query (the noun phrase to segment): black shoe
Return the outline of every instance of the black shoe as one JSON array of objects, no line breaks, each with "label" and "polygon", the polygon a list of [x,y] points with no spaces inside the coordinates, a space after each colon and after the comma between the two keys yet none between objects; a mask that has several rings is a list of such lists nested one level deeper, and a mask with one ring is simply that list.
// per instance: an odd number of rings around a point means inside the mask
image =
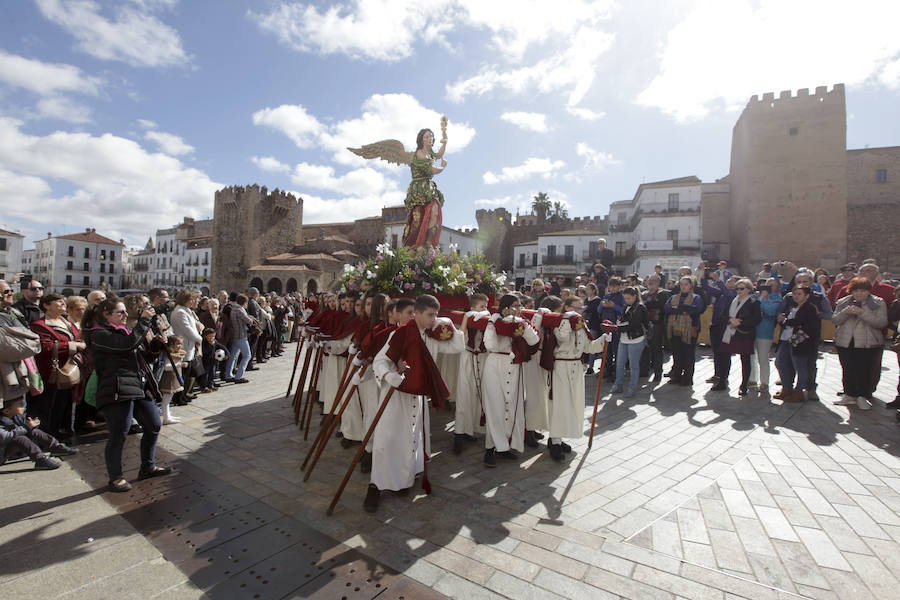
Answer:
[{"label": "black shoe", "polygon": [[142,426],[136,423],[133,423],[130,427],[129,431],[129,435],[142,433],[144,431],[143,430]]},{"label": "black shoe", "polygon": [[664,374],[664,377],[669,378],[673,377],[674,375],[674,370],[670,370],[670,371]]},{"label": "black shoe", "polygon": [[467,441],[475,441],[476,439],[475,437],[469,434],[462,434],[463,438]]},{"label": "black shoe", "polygon": [[171,474],[173,471],[171,467],[162,467],[156,466],[149,470],[139,469],[138,480],[143,480],[156,477],[165,476]]},{"label": "black shoe", "polygon": [[189,403],[186,400],[179,396],[177,396],[171,400],[171,405],[176,406],[185,406]]},{"label": "black shoe", "polygon": [[572,452],[572,450],[571,446],[564,442],[560,442],[559,446],[562,451],[562,452],[567,454]]},{"label": "black shoe", "polygon": [[360,442],[358,441],[351,440],[346,438],[342,438],[340,444],[342,448],[348,449],[360,444]]},{"label": "black shoe", "polygon": [[511,460],[518,460],[519,456],[514,452],[512,450],[508,450],[506,451],[500,452],[499,455],[506,459]]},{"label": "black shoe", "polygon": [[366,512],[374,512],[378,509],[380,498],[380,491],[375,485],[370,483],[364,501],[363,507]]},{"label": "black shoe", "polygon": [[122,483],[116,483],[111,480],[108,484],[108,488],[110,492],[120,493],[130,491],[132,488],[131,484],[123,478],[119,480]]},{"label": "black shoe", "polygon": [[251,366],[244,369],[247,371],[254,371],[259,370],[259,367],[255,366]]},{"label": "black shoe", "polygon": [[744,396],[748,395],[748,390],[747,388],[742,386],[742,387],[739,388],[739,393],[738,391],[739,396]]},{"label": "black shoe", "polygon": [[538,448],[539,444],[532,431],[525,431],[524,441],[525,445],[531,448]]},{"label": "black shoe", "polygon": [[78,449],[60,443],[58,445],[51,449],[51,456],[68,456],[73,455],[78,453]]},{"label": "black shoe", "polygon": [[727,388],[728,389],[726,385],[718,384],[718,383],[711,388],[710,387],[710,391],[727,391]]},{"label": "black shoe", "polygon": [[235,379],[233,378],[224,378],[222,381],[225,383],[234,383]]},{"label": "black shoe", "polygon": [[58,469],[61,465],[60,461],[56,461],[51,458],[47,456],[41,456],[35,460],[34,467],[35,470],[51,470]]},{"label": "black shoe", "polygon": [[232,381],[236,384],[241,384],[250,383],[248,382],[250,381],[245,378],[241,378],[239,379],[235,379]]},{"label": "black shoe", "polygon": [[532,431],[532,434],[536,440],[540,441],[544,439],[545,438],[544,434],[542,434],[536,431]]},{"label": "black shoe", "polygon": [[548,449],[551,457],[554,461],[559,462],[564,461],[564,455],[561,448],[561,444],[552,444],[548,444]]},{"label": "black shoe", "polygon": [[886,408],[896,409],[900,409],[900,396],[899,396],[894,400],[886,404]]},{"label": "black shoe", "polygon": [[587,375],[593,375],[594,373],[594,372],[593,368],[589,367],[585,372],[584,374]]},{"label": "black shoe", "polygon": [[370,473],[372,468],[372,453],[365,451],[360,461],[360,473]]},{"label": "black shoe", "polygon": [[496,453],[494,448],[485,450],[484,460],[483,461],[485,466],[492,468],[496,466]]},{"label": "black shoe", "polygon": [[457,455],[461,454],[463,450],[463,446],[464,438],[463,434],[454,434],[453,447],[453,454]]}]

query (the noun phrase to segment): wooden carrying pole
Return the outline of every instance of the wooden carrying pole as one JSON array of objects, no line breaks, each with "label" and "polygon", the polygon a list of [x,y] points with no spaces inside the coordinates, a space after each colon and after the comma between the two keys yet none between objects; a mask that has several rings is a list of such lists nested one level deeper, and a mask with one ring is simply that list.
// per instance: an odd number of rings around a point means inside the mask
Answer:
[{"label": "wooden carrying pole", "polygon": [[[358,389],[358,385],[354,385],[349,389],[349,393],[344,398],[339,410],[336,415],[331,416],[323,426],[317,438],[318,446],[314,443],[310,450],[311,454],[315,448],[315,453],[312,461],[305,473],[303,481],[308,480],[328,442],[332,439],[332,435],[338,424],[344,412],[352,400],[354,392]],[[306,459],[309,460],[309,453]],[[306,467],[306,460],[303,466]]]},{"label": "wooden carrying pole", "polygon": [[292,372],[290,380],[288,389],[285,395],[285,398],[289,397],[291,394],[299,360],[303,340],[303,336],[299,334],[295,352],[295,356],[293,364]]},{"label": "wooden carrying pole", "polygon": [[332,515],[335,507],[346,486],[372,435],[390,399],[397,388],[391,387],[387,392],[378,409],[370,426],[350,464],[348,469],[336,492],[334,497],[326,512],[328,516]]},{"label": "wooden carrying pole", "polygon": [[596,419],[604,374],[606,360],[610,343],[606,342],[604,345],[601,359],[601,363],[598,378],[594,404],[588,448],[592,447]]},{"label": "wooden carrying pole", "polygon": [[302,411],[300,426],[305,429],[304,440],[308,438],[309,424],[311,418],[313,405],[315,400],[315,393],[318,385],[319,375],[321,370],[324,353],[324,348],[320,347],[317,352],[315,360],[313,363],[313,371],[311,374],[311,379],[310,386],[306,395],[306,403]]},{"label": "wooden carrying pole", "polygon": [[353,370],[349,378],[344,382],[340,386],[329,411],[320,427],[304,461],[301,466],[301,469],[305,469],[311,455],[322,440],[323,434],[334,419],[339,419],[343,411],[335,417],[336,410],[344,396],[343,393],[346,389],[345,384],[348,383],[359,367],[353,367]]},{"label": "wooden carrying pole", "polygon": [[300,379],[295,394],[294,393],[293,405],[295,420],[295,425],[299,422],[303,396],[304,387],[312,355],[314,349],[311,344],[307,349],[300,375]]}]

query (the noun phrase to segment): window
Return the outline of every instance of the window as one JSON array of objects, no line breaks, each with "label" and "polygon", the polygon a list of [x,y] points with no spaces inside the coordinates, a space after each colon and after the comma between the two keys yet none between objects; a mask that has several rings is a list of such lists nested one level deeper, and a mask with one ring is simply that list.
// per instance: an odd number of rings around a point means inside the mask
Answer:
[{"label": "window", "polygon": [[73,246],[69,246],[68,249],[68,254],[66,254],[70,257],[74,257],[75,253],[74,252],[74,248]]},{"label": "window", "polygon": [[72,284],[72,275],[66,275],[65,278],[65,284]]},{"label": "window", "polygon": [[875,173],[875,181],[879,183],[885,183],[887,180],[887,174],[886,169],[878,169]]},{"label": "window", "polygon": [[619,225],[623,225],[626,223],[627,213],[621,212],[617,214],[617,224]]},{"label": "window", "polygon": [[789,135],[792,136],[797,136],[799,133],[799,128],[797,127],[790,127],[789,130]]},{"label": "window", "polygon": [[100,266],[100,271],[101,273],[105,273],[106,271],[106,264],[104,263],[100,263],[99,268]]},{"label": "window", "polygon": [[90,286],[90,277],[88,276],[84,276],[83,279],[83,285],[88,286]]},{"label": "window", "polygon": [[668,209],[671,211],[675,211],[679,210],[679,193],[668,193]]},{"label": "window", "polygon": [[100,250],[99,255],[99,259],[102,260],[106,260],[106,251],[104,250]]},{"label": "window", "polygon": [[0,238],[0,251],[6,251],[7,249],[7,242],[6,238]]},{"label": "window", "polygon": [[99,281],[101,285],[102,284],[104,283],[105,277],[101,275]]},{"label": "window", "polygon": [[89,263],[85,262],[84,264],[83,262],[83,271],[88,272],[90,271],[90,267]]},{"label": "window", "polygon": [[393,249],[397,249],[398,245],[398,234],[392,234],[391,237],[391,248]]},{"label": "window", "polygon": [[538,264],[538,254],[539,253],[535,252],[533,253],[532,254],[532,266],[537,266]]},{"label": "window", "polygon": [[590,258],[594,258],[598,257],[599,254],[598,249],[598,245],[596,241],[591,241],[593,242],[589,242],[589,256]]},{"label": "window", "polygon": [[109,273],[114,273],[115,271],[115,266],[114,264],[110,264],[108,269]]},{"label": "window", "polygon": [[566,259],[568,260],[572,260],[574,256],[574,246],[572,245],[565,245],[564,248],[564,254]]},{"label": "window", "polygon": [[555,257],[556,255],[556,246],[554,245],[549,245],[547,248],[547,256],[550,257]]},{"label": "window", "polygon": [[84,248],[84,258],[90,258],[90,248]]},{"label": "window", "polygon": [[74,270],[73,263],[73,261],[67,261],[66,266],[66,270],[70,270],[68,271]]},{"label": "window", "polygon": [[525,266],[525,253],[520,253],[519,258],[519,267],[521,268]]},{"label": "window", "polygon": [[671,240],[673,243],[673,249],[678,249],[678,229],[675,230],[667,230],[667,240]]},{"label": "window", "polygon": [[111,252],[110,250],[109,259],[111,261],[115,261],[115,252],[113,249]]},{"label": "window", "polygon": [[624,241],[616,241],[615,253],[617,257],[623,257],[626,253],[626,247]]}]

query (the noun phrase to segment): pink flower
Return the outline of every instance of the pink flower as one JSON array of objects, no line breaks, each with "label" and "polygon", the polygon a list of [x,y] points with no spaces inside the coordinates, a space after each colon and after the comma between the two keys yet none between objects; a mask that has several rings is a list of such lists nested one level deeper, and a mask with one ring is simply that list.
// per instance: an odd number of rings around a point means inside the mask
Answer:
[{"label": "pink flower", "polygon": [[431,284],[427,282],[423,283],[423,289],[427,289],[425,290],[431,289]]},{"label": "pink flower", "polygon": [[412,288],[412,284],[408,282],[403,285],[404,290],[405,289],[408,290]]}]

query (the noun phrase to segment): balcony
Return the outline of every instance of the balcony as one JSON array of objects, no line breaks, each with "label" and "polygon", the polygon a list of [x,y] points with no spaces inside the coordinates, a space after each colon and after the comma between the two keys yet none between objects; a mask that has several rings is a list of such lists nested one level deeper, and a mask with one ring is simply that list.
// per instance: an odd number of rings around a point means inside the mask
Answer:
[{"label": "balcony", "polygon": [[575,265],[576,261],[574,255],[567,255],[541,255],[541,265]]},{"label": "balcony", "polygon": [[636,256],[635,246],[630,247],[624,253],[618,254],[614,257],[613,263],[616,265],[620,265],[629,264],[633,262]]}]

